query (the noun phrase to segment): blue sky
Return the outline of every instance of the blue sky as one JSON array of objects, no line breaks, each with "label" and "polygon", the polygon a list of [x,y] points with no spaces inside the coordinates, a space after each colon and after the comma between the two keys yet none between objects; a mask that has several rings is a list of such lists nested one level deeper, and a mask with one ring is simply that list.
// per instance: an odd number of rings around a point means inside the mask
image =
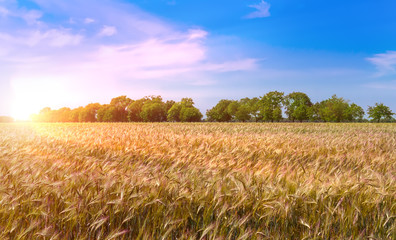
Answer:
[{"label": "blue sky", "polygon": [[83,106],[91,102],[108,103],[112,97],[126,95],[134,99],[149,95],[161,95],[165,99],[179,100],[183,97],[192,97],[203,113],[223,98],[234,99],[261,96],[269,91],[276,90],[288,93],[295,91],[305,92],[315,101],[324,100],[336,94],[360,105],[364,108],[377,102],[383,102],[396,112],[396,13],[396,2],[389,0],[377,1],[267,0],[198,1],[162,0],[140,0],[134,1],[118,0],[98,1],[0,0],[0,115],[10,115],[22,119],[46,106],[53,108]]}]

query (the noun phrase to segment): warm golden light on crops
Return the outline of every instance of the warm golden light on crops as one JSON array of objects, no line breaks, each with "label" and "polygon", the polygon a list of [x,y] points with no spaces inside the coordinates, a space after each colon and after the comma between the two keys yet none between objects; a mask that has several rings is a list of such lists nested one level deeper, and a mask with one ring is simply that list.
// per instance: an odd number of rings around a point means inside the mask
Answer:
[{"label": "warm golden light on crops", "polygon": [[149,124],[0,124],[0,238],[5,239],[259,239],[363,239],[369,237],[380,239],[396,238],[396,124],[290,124],[284,123],[274,124],[262,123],[258,124],[208,123],[186,124],[163,123]]}]

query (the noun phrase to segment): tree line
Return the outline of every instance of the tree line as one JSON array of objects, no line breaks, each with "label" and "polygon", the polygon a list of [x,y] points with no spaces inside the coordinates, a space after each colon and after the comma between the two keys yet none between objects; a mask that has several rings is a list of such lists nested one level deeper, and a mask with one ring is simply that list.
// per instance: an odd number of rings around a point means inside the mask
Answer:
[{"label": "tree line", "polygon": [[179,103],[172,100],[164,102],[161,96],[148,96],[137,100],[133,100],[124,95],[112,99],[110,103],[102,105],[98,103],[92,103],[82,107],[71,109],[66,107],[56,110],[52,110],[47,107],[43,109],[37,114],[32,115],[32,120],[39,122],[162,122],[166,121],[189,122],[197,122],[201,121],[203,116],[201,112],[194,105],[192,98],[183,98]]},{"label": "tree line", "polygon": [[[302,122],[306,121],[317,122],[361,122],[369,120],[364,119],[365,113],[364,109],[356,104],[335,95],[325,100],[319,102],[313,103],[306,93],[298,92],[294,92],[286,95],[282,92],[272,91],[261,97],[247,98],[243,98],[239,100],[232,100],[222,99],[212,108],[207,111],[205,121],[214,122],[270,122],[289,121],[293,122],[297,121]],[[52,110],[48,107],[41,110],[40,113],[32,116],[32,121],[45,122],[163,122],[167,121],[172,122],[197,122],[202,121],[203,115],[198,108],[194,107],[194,101],[190,98],[183,98],[179,103],[172,100],[164,101],[161,96],[148,96],[137,100],[133,100],[124,95],[112,99],[110,103],[102,105],[98,103],[92,103],[85,106],[73,109],[67,108],[63,108],[56,110]],[[377,103],[373,106],[368,106],[367,114],[372,122],[394,122],[393,113],[389,107],[381,103]]]},{"label": "tree line", "polygon": [[[305,121],[320,122],[359,122],[368,121],[364,119],[365,113],[363,108],[354,103],[349,103],[349,101],[341,97],[334,95],[330,98],[313,104],[307,94],[300,92],[293,92],[287,95],[282,92],[272,91],[259,98],[243,98],[237,101],[233,100],[220,100],[218,104],[206,112],[208,121],[227,122],[232,121],[245,122],[250,121],[259,122],[263,121],[268,122],[290,121],[293,122],[297,121],[301,122]],[[396,120],[392,117],[394,114],[389,107],[381,103],[377,103],[373,106],[368,106],[367,113],[373,122],[392,122]],[[286,118],[283,117],[285,114]]]}]

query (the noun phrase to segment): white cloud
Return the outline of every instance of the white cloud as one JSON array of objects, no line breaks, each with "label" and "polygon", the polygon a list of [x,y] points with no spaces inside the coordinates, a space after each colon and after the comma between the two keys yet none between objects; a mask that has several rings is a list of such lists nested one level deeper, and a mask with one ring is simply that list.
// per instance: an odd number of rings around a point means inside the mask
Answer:
[{"label": "white cloud", "polygon": [[8,15],[9,15],[9,11],[5,8],[0,6],[0,16],[4,17]]},{"label": "white cloud", "polygon": [[269,17],[270,15],[270,14],[269,10],[271,5],[268,3],[262,0],[260,3],[253,5],[249,5],[250,8],[253,8],[257,10],[247,15],[246,18],[260,18]]},{"label": "white cloud", "polygon": [[95,20],[91,18],[85,18],[84,21],[85,24],[90,24],[95,22]]},{"label": "white cloud", "polygon": [[42,23],[38,20],[44,15],[41,11],[35,9],[29,10],[25,8],[19,8],[14,4],[17,2],[9,2],[12,3],[11,5],[6,7],[4,6],[0,6],[0,17],[12,17],[22,19],[29,25],[39,24]]},{"label": "white cloud", "polygon": [[[143,11],[134,5],[126,2],[117,0],[111,1],[104,1],[86,0],[82,1],[78,0],[58,1],[37,0],[32,0],[46,13],[56,12],[60,16],[71,17],[74,19],[86,19],[88,15],[90,19],[94,19],[96,23],[102,23],[103,25],[115,27],[119,34],[130,36],[131,41],[135,40],[139,41],[148,37],[156,37],[159,35],[168,35],[174,33],[173,25],[169,24],[153,15]],[[92,6],[95,6],[95,11],[92,11]],[[84,25],[79,27],[87,28]]]},{"label": "white cloud", "polygon": [[53,29],[49,31],[48,31],[41,35],[44,37],[42,38],[48,40],[50,46],[59,47],[61,47],[71,45],[77,45],[82,41],[83,37],[82,35],[76,34],[70,34],[69,31]]},{"label": "white cloud", "polygon": [[370,58],[366,58],[366,60],[370,62],[374,65],[375,65],[378,70],[377,76],[383,76],[388,74],[392,74],[396,73],[396,51],[387,51],[386,53],[376,54],[372,57]]},{"label": "white cloud", "polygon": [[[98,2],[91,0],[83,1],[71,0],[67,2],[61,1],[34,0],[41,11],[33,12],[25,11],[25,22],[10,18],[15,26],[0,31],[0,81],[10,81],[17,82],[15,91],[21,93],[26,85],[44,84],[40,79],[57,82],[56,86],[49,83],[45,92],[52,92],[49,97],[59,97],[56,104],[66,106],[77,98],[82,105],[87,101],[101,101],[105,98],[114,97],[122,91],[126,94],[149,95],[157,92],[162,95],[161,87],[170,83],[187,86],[205,86],[215,84],[218,79],[210,75],[234,71],[250,71],[257,68],[257,60],[251,58],[231,57],[232,52],[208,46],[208,32],[197,27],[189,28],[166,22],[139,9],[130,4],[110,1]],[[57,19],[48,22],[40,13],[57,14]],[[103,24],[102,28],[98,31],[93,21]],[[117,34],[117,38],[98,38],[98,36],[113,36]],[[95,3],[95,12],[91,11],[91,5]],[[213,58],[219,56],[226,61]],[[73,94],[73,100],[69,99]]]},{"label": "white cloud", "polygon": [[23,13],[21,13],[21,17],[25,20],[27,24],[32,25],[41,23],[38,21],[43,15],[43,13],[39,11],[35,10],[31,10]]},{"label": "white cloud", "polygon": [[117,28],[113,26],[108,26],[104,25],[99,34],[99,36],[112,36],[116,34],[117,32]]},{"label": "white cloud", "polygon": [[32,47],[39,46],[43,46],[60,47],[77,45],[83,40],[83,36],[78,34],[74,34],[70,33],[70,30],[64,29],[51,29],[46,31],[34,30],[29,30],[21,31],[18,35],[14,34],[14,35],[9,34],[0,32],[0,42],[2,39],[3,43],[17,47],[16,45],[23,45]]},{"label": "white cloud", "polygon": [[208,34],[209,33],[205,31],[200,29],[190,29],[188,33],[189,35],[189,39],[193,40],[194,39],[202,39],[206,38],[206,37]]}]

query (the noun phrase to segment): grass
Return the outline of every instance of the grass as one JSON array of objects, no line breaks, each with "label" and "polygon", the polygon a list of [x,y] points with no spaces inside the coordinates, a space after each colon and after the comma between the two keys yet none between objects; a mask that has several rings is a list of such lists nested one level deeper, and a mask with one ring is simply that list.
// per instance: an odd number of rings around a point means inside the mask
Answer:
[{"label": "grass", "polygon": [[0,124],[0,239],[371,239],[396,239],[396,124],[303,124],[273,123],[246,124],[222,123],[178,124],[174,123],[138,124],[106,123],[99,124]]}]

